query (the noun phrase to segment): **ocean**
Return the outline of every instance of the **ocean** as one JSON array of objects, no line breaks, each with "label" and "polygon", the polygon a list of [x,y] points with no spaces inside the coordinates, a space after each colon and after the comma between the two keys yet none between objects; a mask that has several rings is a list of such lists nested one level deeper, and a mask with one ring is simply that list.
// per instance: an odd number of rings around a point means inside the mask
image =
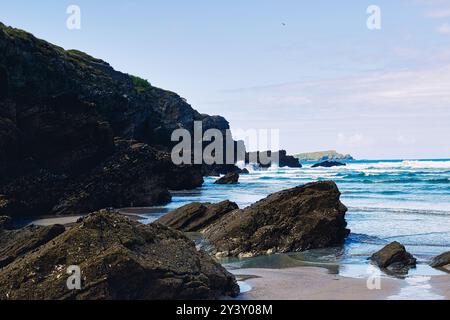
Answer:
[{"label": "ocean", "polygon": [[174,193],[173,202],[166,206],[140,211],[144,223],[149,223],[171,210],[192,202],[219,202],[227,199],[235,202],[243,208],[275,192],[314,181],[325,180],[334,180],[342,193],[341,200],[348,208],[346,219],[351,233],[345,244],[338,248],[247,259],[222,261],[230,267],[258,267],[277,268],[304,265],[319,265],[327,267],[339,274],[357,277],[367,276],[367,258],[373,253],[392,241],[398,241],[405,245],[408,251],[418,258],[418,268],[413,272],[424,275],[441,274],[425,265],[431,258],[450,249],[450,159],[442,160],[373,160],[348,162],[346,167],[322,168],[311,168],[312,163],[305,163],[303,168],[279,168],[273,167],[267,170],[255,170],[253,166],[247,166],[251,174],[241,176],[239,185],[214,185],[215,177],[206,177],[204,187],[192,191]]}]

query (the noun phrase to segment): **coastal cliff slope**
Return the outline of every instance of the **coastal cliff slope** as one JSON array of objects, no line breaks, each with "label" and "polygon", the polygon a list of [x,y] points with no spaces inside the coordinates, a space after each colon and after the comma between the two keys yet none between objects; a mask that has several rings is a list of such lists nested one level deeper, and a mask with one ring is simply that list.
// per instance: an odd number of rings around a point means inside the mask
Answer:
[{"label": "coastal cliff slope", "polygon": [[152,86],[148,81],[115,70],[106,62],[75,50],[66,50],[35,37],[24,31],[8,27],[0,23],[0,214],[14,217],[60,213],[71,214],[86,213],[106,207],[140,206],[161,204],[171,200],[168,189],[191,189],[202,185],[204,169],[194,166],[174,167],[167,152],[171,149],[170,135],[176,127],[192,130],[194,121],[202,121],[204,129],[215,128],[223,131],[230,127],[224,117],[201,114],[195,110],[181,97],[175,93]]}]

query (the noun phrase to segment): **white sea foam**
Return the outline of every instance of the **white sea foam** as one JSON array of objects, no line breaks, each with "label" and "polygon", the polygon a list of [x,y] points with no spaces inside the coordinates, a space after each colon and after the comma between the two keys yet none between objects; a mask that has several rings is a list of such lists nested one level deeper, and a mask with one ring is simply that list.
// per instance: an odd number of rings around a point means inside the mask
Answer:
[{"label": "white sea foam", "polygon": [[430,283],[431,277],[421,276],[412,276],[414,277],[409,277],[405,280],[408,285],[402,288],[399,294],[388,297],[389,300],[440,300],[444,299],[444,297],[432,291],[432,287]]}]

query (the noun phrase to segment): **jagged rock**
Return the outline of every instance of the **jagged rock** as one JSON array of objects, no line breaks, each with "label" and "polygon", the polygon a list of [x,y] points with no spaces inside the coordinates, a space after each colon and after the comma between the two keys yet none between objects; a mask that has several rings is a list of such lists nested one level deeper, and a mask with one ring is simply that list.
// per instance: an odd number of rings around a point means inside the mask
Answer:
[{"label": "jagged rock", "polygon": [[404,246],[398,242],[392,242],[379,251],[373,254],[370,259],[374,263],[379,267],[383,269],[399,270],[406,269],[416,266],[416,259],[408,252],[406,250]]},{"label": "jagged rock", "polygon": [[41,246],[47,243],[65,231],[65,227],[61,225],[45,226],[30,226],[17,230],[10,230],[11,226],[9,224],[8,229],[0,227],[0,268],[2,268],[24,255],[31,252]]},{"label": "jagged rock", "polygon": [[[12,221],[11,217],[5,216],[0,216],[0,231],[5,230],[10,230],[8,229],[12,228]],[[1,200],[1,195],[0,197],[0,202]]]},{"label": "jagged rock", "polygon": [[[180,232],[169,229],[159,224],[145,225],[130,220],[122,215],[101,211],[90,215],[80,220],[71,228],[50,242],[40,247],[37,251],[29,253],[0,270],[0,299],[23,300],[52,300],[69,299],[92,300],[104,299],[108,300],[173,299],[214,299],[224,296],[236,296],[239,291],[235,278],[205,253],[197,250],[194,243],[188,239]],[[70,266],[78,266],[81,271],[81,290],[69,290],[66,285],[68,277],[66,269]]]},{"label": "jagged rock", "polygon": [[203,176],[218,177],[221,175],[225,175],[229,173],[241,173],[241,169],[239,169],[236,165],[222,164],[214,164],[212,165],[203,165],[202,168]]},{"label": "jagged rock", "polygon": [[[256,160],[255,163],[259,164],[263,168],[270,168],[273,164],[282,167],[301,168],[302,166],[297,158],[286,154],[288,153],[284,150],[281,150],[278,152],[267,151],[263,152],[254,152],[246,153],[246,158],[244,162],[249,163]],[[268,157],[278,159],[275,163],[269,162],[268,164],[266,160],[264,160]]]},{"label": "jagged rock", "polygon": [[201,232],[203,229],[217,220],[227,213],[234,210],[238,209],[237,204],[228,200],[216,204],[206,203],[192,203],[179,208],[167,214],[155,222],[177,230],[185,232]]},{"label": "jagged rock", "polygon": [[245,257],[280,252],[292,252],[341,245],[350,232],[346,228],[345,213],[348,209],[339,201],[340,193],[335,183],[330,181],[311,183],[273,194],[247,208],[230,212],[204,230],[204,235],[215,248],[213,253],[219,256],[236,256]]},{"label": "jagged rock", "polygon": [[325,162],[318,163],[313,165],[312,168],[325,167],[327,168],[339,166],[346,166],[346,164],[344,163],[339,162],[335,161],[323,161]]},{"label": "jagged rock", "polygon": [[442,254],[438,256],[437,256],[431,261],[430,266],[434,268],[442,268],[450,265],[450,252],[446,252]]},{"label": "jagged rock", "polygon": [[214,184],[223,184],[221,185],[230,184],[238,184],[239,178],[240,177],[238,173],[230,173],[228,174],[214,182],[216,183]]}]

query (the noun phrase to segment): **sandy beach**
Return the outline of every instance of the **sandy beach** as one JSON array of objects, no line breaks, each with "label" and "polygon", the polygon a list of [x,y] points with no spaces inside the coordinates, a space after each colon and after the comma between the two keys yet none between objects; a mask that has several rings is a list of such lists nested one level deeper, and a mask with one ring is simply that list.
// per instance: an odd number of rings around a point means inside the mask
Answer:
[{"label": "sandy beach", "polygon": [[314,267],[299,267],[287,269],[247,269],[231,270],[235,275],[251,287],[250,291],[241,294],[238,299],[247,300],[391,300],[414,299],[450,299],[450,276],[444,276],[424,277],[416,276],[404,279],[381,277],[381,289],[368,290],[367,279],[349,278],[328,273],[326,269]]}]

